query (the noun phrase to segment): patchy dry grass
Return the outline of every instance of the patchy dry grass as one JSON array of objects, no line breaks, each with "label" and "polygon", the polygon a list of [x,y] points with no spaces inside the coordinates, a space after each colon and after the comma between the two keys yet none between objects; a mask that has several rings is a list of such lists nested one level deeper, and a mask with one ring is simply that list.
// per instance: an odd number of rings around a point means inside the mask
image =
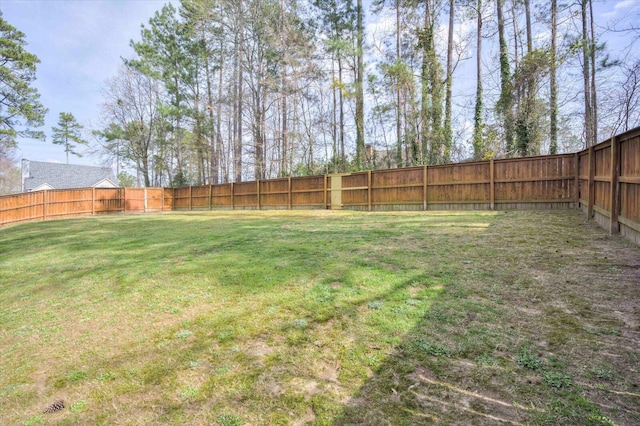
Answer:
[{"label": "patchy dry grass", "polygon": [[[25,224],[0,230],[0,400],[0,418],[7,424],[430,424],[640,424],[640,295],[640,249],[619,238],[608,236],[574,212],[365,213],[316,211],[312,212],[223,212],[177,213],[155,216],[117,216]],[[63,398],[66,408],[54,414],[42,414],[43,408]]]}]

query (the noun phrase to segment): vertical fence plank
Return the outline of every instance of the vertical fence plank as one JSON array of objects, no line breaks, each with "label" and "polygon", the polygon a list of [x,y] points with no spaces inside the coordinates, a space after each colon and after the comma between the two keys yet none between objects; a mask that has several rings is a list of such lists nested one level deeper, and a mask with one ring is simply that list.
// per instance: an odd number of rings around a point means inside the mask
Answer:
[{"label": "vertical fence plank", "polygon": [[126,197],[127,193],[127,189],[125,186],[121,192],[121,209],[123,213],[126,213],[126,202],[127,198]]},{"label": "vertical fence plank", "polygon": [[231,182],[230,184],[231,200],[231,204],[232,210],[235,210],[235,202],[234,191],[235,193],[234,186],[234,182]]},{"label": "vertical fence plank", "polygon": [[324,178],[324,188],[323,192],[324,196],[324,202],[323,209],[327,209],[327,176],[325,173]]},{"label": "vertical fence plank", "polygon": [[48,201],[48,195],[49,191],[48,190],[44,190],[43,193],[43,220],[46,220],[47,218],[47,213],[48,205],[47,207]]},{"label": "vertical fence plank", "polygon": [[367,186],[368,194],[367,192],[368,204],[368,212],[372,211],[372,172],[373,171],[369,170],[367,176]]},{"label": "vertical fence plank", "polygon": [[595,192],[595,180],[594,182],[595,174],[595,166],[596,162],[595,155],[595,151],[593,145],[589,149],[589,169],[588,192],[588,196],[587,215],[588,219],[592,219],[594,216]]},{"label": "vertical fence plank", "polygon": [[291,210],[292,208],[292,184],[291,177],[288,177],[288,209]]},{"label": "vertical fence plank", "polygon": [[573,169],[575,174],[574,191],[575,208],[579,208],[580,202],[580,191],[579,193],[580,185],[580,166],[579,168],[580,159],[579,154],[575,152],[574,157],[574,165]]},{"label": "vertical fence plank", "polygon": [[96,192],[96,188],[94,187],[92,187],[92,198],[91,203],[92,209],[91,214],[94,215],[95,215],[95,208]]},{"label": "vertical fence plank", "polygon": [[260,191],[260,181],[259,178],[256,182],[257,200],[257,209],[260,210],[261,208],[261,199],[260,201],[261,196]]},{"label": "vertical fence plank", "polygon": [[213,198],[212,193],[213,185],[211,184],[209,184],[209,198],[208,202],[209,206],[209,210],[212,210],[213,206]]},{"label": "vertical fence plank", "polygon": [[422,179],[423,183],[423,210],[426,211],[428,207],[428,170],[427,165],[423,166],[423,175]]},{"label": "vertical fence plank", "polygon": [[618,181],[620,165],[619,148],[619,142],[618,137],[613,136],[611,140],[611,164],[610,201],[610,217],[609,230],[611,235],[619,232],[619,225],[618,221],[619,209],[618,203],[619,191],[619,185]]},{"label": "vertical fence plank", "polygon": [[491,210],[495,210],[495,165],[494,160],[492,157],[490,160],[490,169],[489,173],[490,177],[490,208]]}]

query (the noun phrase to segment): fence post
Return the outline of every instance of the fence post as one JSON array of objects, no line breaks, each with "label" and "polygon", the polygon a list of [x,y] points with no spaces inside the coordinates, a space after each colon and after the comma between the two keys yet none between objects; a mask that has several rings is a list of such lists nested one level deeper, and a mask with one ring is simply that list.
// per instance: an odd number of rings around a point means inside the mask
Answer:
[{"label": "fence post", "polygon": [[372,171],[368,169],[368,212],[372,211]]},{"label": "fence post", "polygon": [[122,192],[122,196],[121,200],[122,204],[122,212],[125,213],[126,213],[126,199],[127,201],[126,194],[126,187],[124,187]]},{"label": "fence post", "polygon": [[235,210],[234,190],[234,182],[231,182],[230,184],[231,200],[231,204],[232,210]]},{"label": "fence post", "polygon": [[95,215],[95,206],[96,192],[96,188],[94,187],[92,187],[92,198],[91,202],[92,208],[92,215]]},{"label": "fence post", "polygon": [[575,184],[574,182],[575,188],[574,194],[575,202],[575,208],[579,210],[580,202],[580,158],[577,152],[574,155]]},{"label": "fence post", "polygon": [[165,194],[166,188],[162,187],[161,188],[161,212],[164,212],[165,196]]},{"label": "fence post", "polygon": [[212,190],[213,184],[210,184],[209,187],[209,210],[212,210],[213,204],[213,199]]},{"label": "fence post", "polygon": [[594,215],[595,193],[595,180],[594,182],[595,174],[595,163],[596,165],[595,156],[595,151],[592,145],[589,149],[589,170],[588,191],[588,195],[587,218],[592,219]]},{"label": "fence post", "polygon": [[146,185],[144,188],[144,213],[147,213],[148,209],[148,191]]},{"label": "fence post", "polygon": [[495,165],[494,160],[492,157],[490,160],[490,208],[491,210],[495,210]]},{"label": "fence post", "polygon": [[426,211],[428,207],[428,169],[426,164],[424,167],[423,165],[423,210]]},{"label": "fence post", "polygon": [[610,224],[609,228],[610,234],[620,233],[618,218],[619,214],[618,202],[620,189],[618,180],[620,172],[620,165],[619,142],[618,137],[613,136],[611,140],[611,163],[610,200]]},{"label": "fence post", "polygon": [[292,208],[292,182],[291,177],[288,177],[288,209],[291,210]]},{"label": "fence post", "polygon": [[256,182],[257,186],[257,209],[259,210],[261,209],[260,196],[260,182],[259,178]]},{"label": "fence post", "polygon": [[324,178],[324,193],[323,191],[324,197],[324,201],[323,209],[327,209],[327,176],[325,173]]},{"label": "fence post", "polygon": [[43,220],[46,220],[47,218],[47,213],[48,195],[48,190],[45,189],[43,192]]}]

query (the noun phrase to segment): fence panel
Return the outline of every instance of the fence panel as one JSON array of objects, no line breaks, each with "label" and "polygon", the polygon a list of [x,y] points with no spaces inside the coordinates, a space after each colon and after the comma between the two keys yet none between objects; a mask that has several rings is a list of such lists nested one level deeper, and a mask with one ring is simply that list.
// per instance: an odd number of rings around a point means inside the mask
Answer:
[{"label": "fence panel", "polygon": [[124,192],[124,211],[132,213],[143,213],[147,211],[146,207],[147,201],[147,192],[145,188],[127,188]]},{"label": "fence panel", "polygon": [[289,208],[289,178],[281,178],[279,179],[264,180],[260,181],[260,208]]},{"label": "fence panel", "polygon": [[163,188],[146,188],[146,212],[157,212],[165,210],[164,206],[163,193]]},{"label": "fence panel", "polygon": [[226,184],[216,184],[212,185],[212,206],[215,208],[232,208],[232,186],[231,182]]},{"label": "fence panel", "polygon": [[251,182],[237,182],[233,184],[233,196],[234,208],[244,208],[246,209],[257,208],[257,185],[255,181]]},{"label": "fence panel", "polygon": [[39,192],[17,194],[0,197],[0,224],[6,224],[32,220],[40,220],[45,219],[44,200],[46,191],[37,191]]},{"label": "fence panel", "polygon": [[103,214],[122,212],[124,208],[123,198],[122,194],[124,190],[123,188],[95,188],[95,195],[93,212],[97,214]]},{"label": "fence panel", "polygon": [[622,234],[640,245],[640,135],[636,135],[620,142],[620,175],[619,179],[620,191],[620,214],[618,218],[620,225],[620,230]]},{"label": "fence panel", "polygon": [[422,206],[424,202],[424,167],[417,168],[378,170],[371,172],[371,202],[374,207],[414,205]]},{"label": "fence panel", "polygon": [[611,211],[610,201],[611,193],[611,142],[605,142],[594,147],[595,160],[594,179],[594,189],[595,193],[594,204],[594,210],[598,213],[606,217],[610,217]]},{"label": "fence panel", "polygon": [[174,192],[175,192],[173,188],[164,188],[162,189],[162,193],[163,201],[162,199],[163,210],[168,211],[174,210],[175,209],[174,198]]},{"label": "fence panel", "polygon": [[93,188],[87,188],[85,189],[59,190],[48,190],[46,196],[46,218],[50,219],[75,216],[90,215],[93,213]]},{"label": "fence panel", "polygon": [[192,210],[207,210],[211,208],[210,201],[211,203],[211,195],[210,193],[211,189],[210,185],[203,185],[199,186],[190,186],[191,196],[191,202],[189,208]]},{"label": "fence panel", "polygon": [[291,203],[292,207],[317,207],[324,208],[326,202],[326,198],[325,176],[312,176],[308,177],[297,177],[291,178]]},{"label": "fence panel", "polygon": [[436,205],[445,205],[449,207],[456,205],[460,208],[468,208],[464,205],[474,208],[488,208],[491,199],[490,188],[491,179],[490,174],[490,162],[481,162],[454,164],[441,166],[428,167],[427,174],[427,190],[428,195],[427,204],[431,206]]},{"label": "fence panel", "polygon": [[342,177],[342,203],[344,207],[349,207],[368,206],[368,172],[359,172],[348,175]]},{"label": "fence panel", "polygon": [[173,208],[176,210],[186,210],[190,209],[190,187],[181,187],[179,188],[173,188]]},{"label": "fence panel", "polygon": [[521,159],[496,160],[494,181],[495,189],[495,204],[528,204],[532,206],[552,209],[554,208],[571,207],[575,205],[576,192],[575,163],[575,155],[563,155],[527,158]]}]

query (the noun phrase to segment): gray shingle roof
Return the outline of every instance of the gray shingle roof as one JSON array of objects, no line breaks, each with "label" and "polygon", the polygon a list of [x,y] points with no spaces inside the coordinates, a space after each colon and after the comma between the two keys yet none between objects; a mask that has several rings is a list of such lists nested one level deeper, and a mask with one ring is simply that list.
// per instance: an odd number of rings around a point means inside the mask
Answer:
[{"label": "gray shingle roof", "polygon": [[109,179],[114,185],[119,185],[118,181],[115,177],[111,168],[80,165],[73,165],[23,160],[23,164],[24,192],[28,191],[38,187],[44,184],[48,184],[55,189],[80,188],[87,188],[95,185],[105,179]]}]

